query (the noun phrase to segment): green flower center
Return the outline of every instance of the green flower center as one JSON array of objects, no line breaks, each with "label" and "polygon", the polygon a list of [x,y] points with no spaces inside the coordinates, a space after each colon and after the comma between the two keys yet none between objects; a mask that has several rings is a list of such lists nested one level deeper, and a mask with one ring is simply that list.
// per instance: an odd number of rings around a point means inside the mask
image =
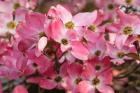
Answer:
[{"label": "green flower center", "polygon": [[55,78],[56,83],[57,82],[61,82],[62,81],[62,77],[58,76]]},{"label": "green flower center", "polygon": [[79,84],[80,81],[82,81],[82,78],[78,78],[75,80],[75,84]]},{"label": "green flower center", "polygon": [[125,54],[124,52],[120,52],[116,55],[120,58],[122,58],[126,55]]},{"label": "green flower center", "polygon": [[44,37],[45,36],[46,38],[46,36],[45,32],[40,32],[39,34],[39,38]]},{"label": "green flower center", "polygon": [[114,5],[112,4],[110,4],[107,6],[109,10],[113,10],[114,9]]},{"label": "green flower center", "polygon": [[11,21],[7,23],[7,27],[10,29],[15,29],[16,27],[16,23],[13,21]]},{"label": "green flower center", "polygon": [[95,31],[96,30],[96,26],[94,25],[90,25],[88,28],[88,30]]},{"label": "green flower center", "polygon": [[99,50],[95,51],[95,55],[98,56],[102,55],[101,54],[101,52],[102,51]]},{"label": "green flower center", "polygon": [[124,1],[128,4],[131,4],[133,0],[126,0]]},{"label": "green flower center", "polygon": [[92,82],[93,85],[97,85],[101,82],[100,81],[97,77],[93,79]]},{"label": "green flower center", "polygon": [[62,39],[61,42],[63,45],[67,45],[68,44],[68,40],[66,39]]},{"label": "green flower center", "polygon": [[13,7],[15,10],[19,8],[20,7],[21,7],[20,3],[15,3]]},{"label": "green flower center", "polygon": [[75,26],[73,22],[71,21],[70,21],[66,23],[65,26],[67,29],[74,29],[74,25]]},{"label": "green flower center", "polygon": [[130,35],[133,31],[132,27],[128,26],[127,26],[123,29],[123,33],[126,35]]},{"label": "green flower center", "polygon": [[101,67],[99,64],[95,66],[95,68],[98,72],[101,68]]}]

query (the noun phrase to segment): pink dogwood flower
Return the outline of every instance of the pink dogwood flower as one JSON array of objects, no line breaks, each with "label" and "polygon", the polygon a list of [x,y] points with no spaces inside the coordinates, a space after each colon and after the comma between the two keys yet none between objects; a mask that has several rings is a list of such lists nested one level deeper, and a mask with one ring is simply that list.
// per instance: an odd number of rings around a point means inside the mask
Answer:
[{"label": "pink dogwood flower", "polygon": [[[35,42],[31,45],[33,45],[37,46],[39,51],[43,51],[43,50],[47,44],[47,38],[45,33],[44,30],[45,15],[38,13],[30,13],[28,14],[27,14],[25,18],[25,23],[24,21],[19,24],[16,30],[18,35],[22,38],[20,39],[27,39],[29,43],[29,41]],[[27,34],[28,32],[28,36]]]},{"label": "pink dogwood flower", "polygon": [[65,84],[65,78],[63,77],[67,76],[67,69],[66,71],[67,67],[67,64],[63,64],[60,69],[60,71],[58,75],[53,66],[53,65],[49,67],[46,71],[46,73],[45,71],[42,78],[42,76],[40,77],[41,76],[36,77],[32,77],[27,80],[28,82],[32,83],[39,84],[40,87],[46,89],[50,89],[48,90],[56,88],[62,89],[62,85]]},{"label": "pink dogwood flower", "polygon": [[38,0],[28,0],[30,1],[26,0],[3,0],[5,1],[0,1],[0,12],[6,13],[10,13],[10,14],[19,9],[24,9],[22,8],[27,9],[34,9],[36,5]]},{"label": "pink dogwood flower", "polygon": [[71,91],[73,93],[77,93],[78,91],[78,85],[81,80],[82,82],[82,76],[81,75],[83,70],[83,66],[81,64],[75,63],[71,63],[73,64],[68,65],[67,72],[68,74],[65,78],[65,84],[63,84],[63,86],[66,90],[67,88],[67,91]]},{"label": "pink dogwood flower", "polygon": [[[55,31],[55,36],[53,36],[53,39],[61,44],[61,48],[62,52],[69,50],[70,50],[71,54],[77,58],[83,60],[87,60],[88,58],[89,51],[88,50],[78,39],[77,34],[76,32],[72,30],[70,31],[66,31],[63,26],[62,24],[63,24],[61,20],[56,20],[52,25],[52,31]],[[56,29],[57,27],[57,31]]]},{"label": "pink dogwood flower", "polygon": [[[64,30],[73,30],[78,33],[80,34],[80,32],[78,30],[85,26],[88,26],[89,25],[96,20],[97,15],[97,11],[91,12],[89,12],[79,13],[73,16],[72,15],[69,11],[60,5],[55,6],[57,7],[51,7],[51,8],[48,13],[49,16],[53,18],[57,18],[56,17],[62,21],[62,24],[60,25],[63,25]],[[87,18],[86,18],[86,16],[90,16]],[[53,16],[50,15],[52,15],[53,12]],[[84,20],[85,18],[87,19],[85,20]],[[50,12],[51,14],[49,14]]]},{"label": "pink dogwood flower", "polygon": [[[110,87],[112,86],[108,86],[111,84],[112,78],[111,70],[103,70],[103,72],[99,73],[96,72],[96,70],[98,71],[97,69],[93,68],[93,67],[92,65],[88,65],[87,68],[86,66],[82,74],[82,75],[84,79],[85,80],[82,80],[79,84],[78,89],[79,87],[79,92],[82,93],[95,93],[96,90],[100,91],[98,92],[107,93],[105,92],[110,93],[114,93],[114,90]],[[101,61],[101,65],[103,63],[105,59],[104,59],[102,63]]]},{"label": "pink dogwood flower", "polygon": [[110,34],[114,36],[112,36],[115,40],[115,44],[118,48],[122,48],[125,43],[129,37],[130,35],[135,36],[140,34],[139,31],[140,23],[139,19],[140,20],[138,16],[133,14],[127,14],[122,11],[119,9],[116,10],[119,17],[118,18],[117,22],[116,22],[112,24],[110,25],[112,26],[106,27],[110,29],[110,31],[115,32],[115,34]]}]

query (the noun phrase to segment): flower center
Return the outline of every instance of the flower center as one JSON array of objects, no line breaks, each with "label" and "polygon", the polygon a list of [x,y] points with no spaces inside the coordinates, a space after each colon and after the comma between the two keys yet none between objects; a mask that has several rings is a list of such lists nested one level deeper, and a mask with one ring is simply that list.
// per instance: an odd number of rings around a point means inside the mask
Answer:
[{"label": "flower center", "polygon": [[40,32],[39,34],[39,38],[43,37],[43,36],[47,37],[46,36],[45,32]]},{"label": "flower center", "polygon": [[67,45],[68,44],[68,40],[66,39],[62,39],[61,42],[63,45]]},{"label": "flower center", "polygon": [[101,54],[101,52],[102,51],[99,50],[95,51],[95,55],[98,56],[102,55]]},{"label": "flower center", "polygon": [[7,27],[10,29],[15,29],[16,27],[16,23],[13,21],[11,21],[7,23]]},{"label": "flower center", "polygon": [[15,10],[19,8],[21,5],[19,3],[15,3],[13,7]]},{"label": "flower center", "polygon": [[95,68],[98,72],[101,68],[101,67],[99,64],[95,66]]},{"label": "flower center", "polygon": [[86,38],[83,37],[81,41],[84,43],[88,43],[88,40],[87,42]]},{"label": "flower center", "polygon": [[113,10],[114,9],[114,5],[112,4],[110,4],[107,6],[109,10]]},{"label": "flower center", "polygon": [[125,53],[123,52],[118,52],[117,56],[120,58],[123,58],[125,55]]},{"label": "flower center", "polygon": [[75,26],[73,22],[71,21],[70,21],[66,23],[65,26],[67,29],[74,29],[74,25]]},{"label": "flower center", "polygon": [[96,26],[94,25],[90,25],[88,28],[88,30],[95,31],[96,30]]},{"label": "flower center", "polygon": [[128,4],[131,4],[132,2],[132,0],[126,0],[124,1]]},{"label": "flower center", "polygon": [[93,85],[97,85],[101,82],[100,81],[97,77],[93,79],[92,82]]},{"label": "flower center", "polygon": [[133,31],[132,27],[128,26],[127,26],[123,29],[123,33],[126,35],[130,35]]},{"label": "flower center", "polygon": [[61,82],[62,80],[63,79],[59,76],[58,75],[55,79],[56,82]]},{"label": "flower center", "polygon": [[80,81],[82,81],[82,78],[78,78],[75,80],[75,84],[79,84]]}]

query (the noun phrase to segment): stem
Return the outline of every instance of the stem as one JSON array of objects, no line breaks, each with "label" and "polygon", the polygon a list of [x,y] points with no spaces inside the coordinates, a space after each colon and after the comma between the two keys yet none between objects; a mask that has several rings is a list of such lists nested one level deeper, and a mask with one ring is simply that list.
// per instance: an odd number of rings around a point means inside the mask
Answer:
[{"label": "stem", "polygon": [[57,72],[58,73],[59,73],[60,65],[59,60],[58,62],[58,58],[55,52],[55,60],[54,58],[55,64],[55,68]]},{"label": "stem", "polygon": [[38,93],[43,93],[43,91],[38,85]]},{"label": "stem", "polygon": [[[114,79],[122,79],[122,78],[125,78],[131,75],[132,73],[136,72],[140,66],[140,65],[137,65],[134,69],[130,70],[130,71],[128,70],[120,74],[120,75],[117,76],[117,77],[114,77]],[[128,72],[129,71],[129,72]]]}]

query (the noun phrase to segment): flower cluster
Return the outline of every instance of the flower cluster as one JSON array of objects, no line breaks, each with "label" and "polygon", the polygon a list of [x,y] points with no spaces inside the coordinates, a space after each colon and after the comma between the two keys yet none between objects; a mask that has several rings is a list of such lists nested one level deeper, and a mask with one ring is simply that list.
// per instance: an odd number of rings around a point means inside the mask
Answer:
[{"label": "flower cluster", "polygon": [[[61,5],[52,6],[47,13],[43,14],[35,11],[38,0],[0,0],[0,63],[0,77],[5,78],[12,82],[17,81],[10,86],[16,86],[13,91],[13,93],[28,93],[26,86],[24,82],[33,84],[37,84],[41,88],[49,90],[56,88],[59,89],[63,89],[69,93],[94,93],[98,92],[105,93],[114,93],[112,81],[113,77],[112,69],[113,65],[120,65],[128,61],[134,61],[139,63],[140,59],[139,58],[140,48],[139,44],[140,40],[140,16],[136,7],[140,4],[139,0],[95,0],[95,3],[99,9],[95,10],[91,12],[83,12],[72,15],[72,13]],[[0,93],[5,90],[0,85]]]}]

